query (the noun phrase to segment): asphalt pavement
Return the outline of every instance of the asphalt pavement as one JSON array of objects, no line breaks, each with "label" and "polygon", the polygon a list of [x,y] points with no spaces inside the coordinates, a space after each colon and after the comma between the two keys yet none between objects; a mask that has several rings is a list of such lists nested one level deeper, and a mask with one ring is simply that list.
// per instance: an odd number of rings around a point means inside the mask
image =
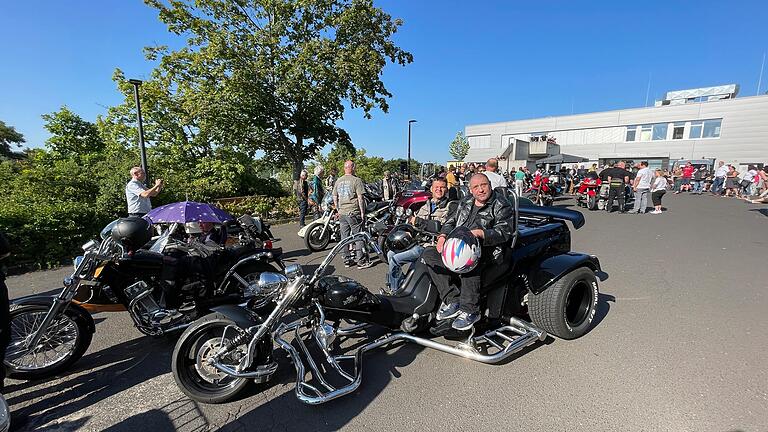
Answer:
[{"label": "asphalt pavement", "polygon": [[[551,431],[768,431],[768,372],[765,367],[768,350],[768,207],[708,196],[667,195],[664,201],[668,211],[661,215],[624,215],[585,211],[587,224],[573,234],[572,249],[598,255],[608,278],[600,284],[601,299],[595,327],[586,336],[569,342],[552,338],[533,346],[501,365],[485,365],[408,344],[374,352],[365,357],[363,383],[356,393],[319,406],[304,405],[293,395],[295,372],[285,360],[271,384],[251,385],[241,399],[221,406],[192,403],[177,388],[169,370],[174,339],[142,337],[126,313],[96,314],[97,330],[90,349],[69,373],[43,382],[8,381],[6,397],[11,406],[14,430],[153,431],[351,431],[444,430],[473,431],[500,430]],[[64,268],[8,278],[12,297],[52,291],[71,270]],[[306,252],[293,224],[273,228],[288,261],[316,265],[325,255]],[[361,271],[342,268],[338,272],[353,277],[375,291],[384,283],[385,265]],[[559,199],[554,205],[575,209],[574,199]]]}]

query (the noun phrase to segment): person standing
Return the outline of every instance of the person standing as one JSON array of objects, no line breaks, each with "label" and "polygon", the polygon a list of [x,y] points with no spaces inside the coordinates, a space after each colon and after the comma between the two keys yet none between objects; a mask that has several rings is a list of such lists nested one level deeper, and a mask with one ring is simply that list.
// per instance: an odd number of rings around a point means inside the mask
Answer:
[{"label": "person standing", "polygon": [[522,196],[523,191],[524,189],[524,185],[526,177],[526,173],[524,167],[522,167],[517,171],[515,173],[515,191],[518,196]]},{"label": "person standing", "polygon": [[321,204],[325,194],[322,178],[324,173],[324,169],[320,164],[314,168],[314,175],[310,185],[310,192],[308,201],[308,205],[314,210],[314,219],[317,219],[321,216],[322,212]]},{"label": "person standing", "polygon": [[5,273],[2,264],[3,260],[9,256],[11,251],[9,243],[3,232],[0,232],[0,393],[3,393],[4,387],[4,381],[6,373],[4,362],[1,360],[4,359],[7,347],[10,340],[10,311],[8,290],[5,281]]},{"label": "person standing", "polygon": [[295,184],[295,188],[294,191],[296,196],[297,204],[299,211],[299,223],[300,227],[305,227],[305,220],[308,208],[308,192],[309,194],[307,178],[308,174],[306,170],[302,170],[299,178]]},{"label": "person standing", "polygon": [[396,192],[396,187],[395,183],[391,177],[389,170],[384,170],[384,176],[382,182],[382,188],[383,200],[388,201],[394,199]]},{"label": "person standing", "polygon": [[703,188],[704,182],[709,174],[708,169],[707,171],[706,165],[702,165],[694,171],[693,176],[693,187],[692,194],[696,194],[701,195],[703,192]]},{"label": "person standing", "polygon": [[652,184],[651,193],[652,204],[654,205],[654,210],[649,213],[653,214],[662,214],[662,198],[666,191],[668,183],[666,178],[660,168],[655,171],[655,177]]},{"label": "person standing", "polygon": [[648,167],[648,161],[641,161],[639,164],[640,169],[638,171],[633,183],[634,199],[633,209],[632,209],[631,213],[645,214],[647,208],[648,196],[650,192],[653,175],[652,171]]},{"label": "person standing", "polygon": [[619,208],[619,213],[625,213],[625,189],[631,175],[631,173],[624,168],[624,163],[619,161],[618,166],[606,169],[601,172],[601,178],[603,175],[609,186],[608,199],[606,206],[606,211],[611,212],[613,211],[613,204],[614,200],[618,200]]},{"label": "person standing", "polygon": [[449,189],[458,185],[458,179],[456,173],[456,167],[457,166],[453,165],[449,168],[448,174],[447,172],[446,178],[447,186]]},{"label": "person standing", "polygon": [[[341,235],[342,240],[360,232],[365,217],[364,186],[362,180],[354,175],[355,165],[353,161],[347,160],[344,164],[344,174],[335,183],[333,190],[333,197],[338,213]],[[345,249],[344,263],[345,267],[351,267],[356,261],[358,269],[369,268],[371,263],[363,254],[361,242],[355,242],[350,249]],[[353,262],[351,251],[355,256]]]},{"label": "person standing", "polygon": [[494,158],[490,158],[486,163],[486,170],[484,173],[490,182],[491,184],[491,188],[494,189],[498,187],[508,187],[507,181],[503,176],[498,173],[498,160]]},{"label": "person standing", "polygon": [[329,170],[328,177],[326,178],[325,185],[325,190],[328,191],[332,191],[336,180],[337,178],[337,168],[332,166]]},{"label": "person standing", "polygon": [[142,217],[148,213],[152,208],[150,198],[158,195],[164,185],[163,179],[155,179],[155,185],[151,188],[147,188],[143,182],[147,176],[141,167],[133,167],[130,171],[131,179],[126,185],[125,190],[127,205],[128,215],[132,217]]},{"label": "person standing", "polygon": [[715,172],[714,177],[715,177],[711,188],[711,193],[715,195],[721,195],[724,185],[725,181],[728,171],[728,167],[724,163],[724,161],[719,161],[718,166]]}]

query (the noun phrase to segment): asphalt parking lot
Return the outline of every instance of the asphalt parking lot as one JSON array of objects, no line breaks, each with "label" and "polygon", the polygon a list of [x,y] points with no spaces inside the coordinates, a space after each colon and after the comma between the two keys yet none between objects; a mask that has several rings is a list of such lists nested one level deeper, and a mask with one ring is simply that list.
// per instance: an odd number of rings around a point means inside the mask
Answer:
[{"label": "asphalt parking lot", "polygon": [[[601,300],[596,327],[583,338],[572,341],[547,339],[501,365],[486,365],[406,344],[375,352],[365,357],[363,382],[358,392],[320,406],[302,405],[293,394],[294,369],[284,362],[273,383],[250,387],[242,399],[223,405],[199,405],[185,398],[176,386],[170,372],[171,339],[142,337],[125,313],[96,314],[97,331],[90,349],[70,373],[45,382],[9,381],[6,396],[12,408],[13,430],[204,431],[457,430],[596,431],[768,431],[768,372],[765,367],[768,350],[768,208],[728,199],[705,196],[666,196],[665,205],[670,210],[662,215],[624,215],[587,212],[587,225],[573,234],[573,249],[598,255],[608,278],[600,284]],[[52,290],[70,270],[61,269],[8,278],[12,298]],[[293,224],[273,228],[290,262],[318,263],[324,255],[306,253]],[[339,270],[376,291],[384,283],[385,265],[362,271]],[[561,199],[554,204],[575,209],[573,199]]]}]

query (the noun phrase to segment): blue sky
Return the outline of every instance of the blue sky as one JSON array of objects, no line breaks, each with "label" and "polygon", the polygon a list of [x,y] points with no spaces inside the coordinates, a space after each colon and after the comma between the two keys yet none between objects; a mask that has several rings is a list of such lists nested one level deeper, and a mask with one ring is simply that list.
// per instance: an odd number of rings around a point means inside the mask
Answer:
[{"label": "blue sky", "polygon": [[[741,84],[741,96],[755,95],[763,53],[768,49],[767,1],[474,1],[378,0],[376,4],[405,23],[396,36],[397,44],[414,54],[414,63],[405,67],[387,66],[383,78],[392,94],[389,114],[375,112],[373,120],[365,120],[360,111],[348,111],[341,125],[349,131],[356,146],[386,158],[405,157],[408,118],[419,120],[413,127],[413,157],[420,160],[444,161],[449,158],[447,146],[457,131],[470,124],[644,106],[649,73],[651,77],[651,101],[669,90],[732,83]],[[0,118],[24,134],[29,146],[41,146],[47,137],[40,115],[54,111],[64,104],[90,121],[108,107],[121,101],[110,76],[118,66],[130,77],[147,78],[153,65],[143,58],[142,47],[155,44],[179,45],[180,40],[166,31],[153,10],[137,0],[5,2],[0,15],[0,38],[3,42],[3,60],[0,66]],[[768,89],[768,70],[763,78],[762,94]]]}]

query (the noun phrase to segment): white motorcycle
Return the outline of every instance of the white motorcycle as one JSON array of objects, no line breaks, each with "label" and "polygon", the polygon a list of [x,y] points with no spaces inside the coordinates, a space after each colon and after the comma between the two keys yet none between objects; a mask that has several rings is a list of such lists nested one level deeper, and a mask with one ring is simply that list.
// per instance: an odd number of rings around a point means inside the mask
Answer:
[{"label": "white motorcycle", "polygon": [[331,241],[336,242],[340,239],[340,231],[338,221],[335,216],[336,211],[333,205],[333,199],[331,194],[327,194],[321,202],[322,217],[306,225],[299,230],[298,235],[304,239],[305,245],[310,251],[315,252],[320,251],[325,249]]}]

